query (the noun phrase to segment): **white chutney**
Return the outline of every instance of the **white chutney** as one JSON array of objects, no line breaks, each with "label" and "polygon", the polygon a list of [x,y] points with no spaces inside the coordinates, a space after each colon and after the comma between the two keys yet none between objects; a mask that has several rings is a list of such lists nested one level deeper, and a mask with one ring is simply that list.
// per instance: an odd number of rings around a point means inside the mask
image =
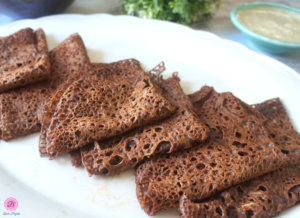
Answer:
[{"label": "white chutney", "polygon": [[237,15],[237,19],[244,25],[248,28],[257,33],[270,38],[282,41],[291,42],[300,42],[300,14],[295,12],[279,8],[273,7],[268,7],[263,6],[255,8],[240,11]]}]

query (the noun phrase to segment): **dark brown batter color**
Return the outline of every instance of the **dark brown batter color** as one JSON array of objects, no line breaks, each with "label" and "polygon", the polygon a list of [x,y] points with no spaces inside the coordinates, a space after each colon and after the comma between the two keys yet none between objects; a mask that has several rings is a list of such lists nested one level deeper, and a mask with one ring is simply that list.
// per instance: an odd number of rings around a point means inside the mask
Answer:
[{"label": "dark brown batter color", "polygon": [[[265,127],[267,128],[270,138],[274,141],[276,145],[285,146],[294,145],[298,145],[300,148],[300,135],[294,128],[288,116],[284,107],[279,98],[275,98],[264,102],[260,104],[254,105],[254,108],[261,112],[268,119],[265,123]],[[284,153],[288,153],[289,151],[283,148],[282,151]]]},{"label": "dark brown batter color", "polygon": [[91,143],[95,140],[102,140],[117,135],[121,134],[135,127],[142,126],[166,117],[170,116],[176,109],[164,96],[161,90],[152,80],[150,75],[142,70],[137,60],[131,59],[110,64],[106,66],[94,64],[92,67],[87,67],[83,76],[71,82],[67,87],[63,86],[62,93],[59,98],[52,99],[56,104],[50,115],[45,115],[43,125],[45,131],[41,131],[45,139],[45,146],[47,153],[52,158],[56,157],[60,153],[72,151]]},{"label": "dark brown batter color", "polygon": [[[189,218],[198,217],[268,217],[276,215],[282,211],[294,205],[300,201],[300,168],[294,167],[283,168],[250,181],[233,187],[214,196],[213,197],[203,201],[192,200],[185,196],[182,197],[180,203],[180,211],[183,217]],[[288,144],[298,144],[300,147],[300,134],[296,132],[292,125],[281,101],[277,98],[255,105],[255,108],[264,114],[268,120],[264,123],[270,135],[278,146],[288,146]],[[283,150],[286,152],[289,150]]]},{"label": "dark brown batter color", "polygon": [[278,169],[281,167],[292,164],[300,160],[300,150],[298,145],[294,144],[283,146],[275,144],[269,137],[269,133],[264,126],[266,119],[262,114],[229,93],[224,93],[218,94],[210,87],[205,86],[198,92],[191,96],[198,114],[211,130],[211,140],[204,146],[193,147],[189,150],[159,157],[145,162],[137,168],[136,174],[137,196],[142,207],[150,216],[164,209],[177,207],[181,196],[185,194],[188,198],[200,200],[207,198],[218,192],[237,184]]},{"label": "dark brown batter color", "polygon": [[191,102],[187,95],[185,95],[179,84],[179,79],[175,73],[173,77],[166,80],[159,79],[159,75],[156,79],[167,95],[171,97],[175,105],[179,108],[175,114],[168,118],[154,124],[139,128],[113,139],[107,141],[95,142],[94,145],[82,150],[82,158],[83,164],[90,174],[105,175],[110,175],[117,174],[129,168],[132,168],[145,159],[158,154],[171,153],[177,150],[182,149],[190,148],[197,142],[203,142],[207,137],[208,130],[202,122],[198,119],[193,110],[193,107]]},{"label": "dark brown batter color", "polygon": [[79,150],[75,150],[75,151],[70,152],[71,158],[72,166],[77,167],[77,168],[82,166],[82,162],[81,153]]},{"label": "dark brown batter color", "polygon": [[35,33],[31,28],[27,28],[19,31],[7,37],[0,37],[0,93],[11,89],[44,80],[50,78],[50,63],[49,56],[46,39],[45,35],[42,29],[38,29]]},{"label": "dark brown batter color", "polygon": [[51,79],[24,87],[18,88],[5,93],[0,94],[0,133],[2,139],[7,140],[37,132],[42,128],[39,120],[39,115],[41,115],[43,107],[57,87],[71,75],[77,72],[82,68],[84,64],[89,62],[85,48],[81,38],[78,34],[74,34],[62,42],[50,52],[51,70]]},{"label": "dark brown batter color", "polygon": [[300,168],[284,168],[265,175],[258,178],[233,187],[215,196],[200,202],[190,200],[185,195],[181,197],[180,204],[180,212],[182,218],[196,218],[205,217],[209,218],[214,217],[224,217],[233,218],[237,217],[246,218],[259,218],[275,216],[282,211],[297,204],[300,200]]}]

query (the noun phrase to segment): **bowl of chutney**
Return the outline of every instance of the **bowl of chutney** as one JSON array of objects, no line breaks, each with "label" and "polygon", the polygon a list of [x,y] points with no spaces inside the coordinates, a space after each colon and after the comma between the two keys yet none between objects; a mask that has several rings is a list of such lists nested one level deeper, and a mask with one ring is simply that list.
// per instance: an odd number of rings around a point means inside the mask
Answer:
[{"label": "bowl of chutney", "polygon": [[232,23],[242,32],[243,32],[252,43],[261,50],[270,53],[274,53],[276,54],[292,52],[296,51],[300,49],[300,10],[283,5],[267,3],[250,3],[246,4],[243,4],[232,10],[230,15]]}]

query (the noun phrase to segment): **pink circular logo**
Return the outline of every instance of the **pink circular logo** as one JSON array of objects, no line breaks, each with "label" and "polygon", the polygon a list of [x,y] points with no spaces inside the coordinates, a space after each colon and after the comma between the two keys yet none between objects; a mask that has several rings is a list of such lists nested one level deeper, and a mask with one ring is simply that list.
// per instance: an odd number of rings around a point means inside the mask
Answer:
[{"label": "pink circular logo", "polygon": [[4,203],[4,206],[7,210],[12,211],[16,210],[18,206],[18,202],[15,198],[9,197],[11,198],[7,198]]}]

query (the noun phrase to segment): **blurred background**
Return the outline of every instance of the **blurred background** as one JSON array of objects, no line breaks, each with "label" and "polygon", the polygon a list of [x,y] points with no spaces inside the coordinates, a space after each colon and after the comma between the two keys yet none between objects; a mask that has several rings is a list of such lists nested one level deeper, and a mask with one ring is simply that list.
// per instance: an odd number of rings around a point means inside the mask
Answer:
[{"label": "blurred background", "polygon": [[[78,0],[0,0],[0,25],[5,25],[19,19],[34,17],[38,17],[51,14],[82,14],[107,13],[116,15],[123,14],[122,5],[124,2],[131,7],[133,2],[144,2],[139,0]],[[205,9],[209,10],[219,3],[221,3],[219,8],[217,11],[213,10],[213,15],[210,19],[200,20],[192,23],[186,22],[190,27],[199,30],[199,29],[209,31],[218,35],[223,38],[236,41],[255,51],[262,53],[264,53],[251,44],[241,32],[235,28],[230,19],[230,11],[237,6],[245,3],[258,2],[254,0],[201,0],[204,2],[214,2],[205,5]],[[286,64],[300,73],[300,60],[299,62],[300,52],[296,52],[280,55],[266,54]],[[278,3],[300,9],[300,0],[259,0],[259,2],[265,2]],[[206,13],[207,11],[203,11],[201,12]],[[130,11],[130,7],[127,11]]]},{"label": "blurred background", "polygon": [[[34,17],[38,17],[51,14],[64,13],[75,13],[84,14],[101,13],[118,14],[122,14],[122,6],[123,0],[0,0],[0,25],[6,24],[18,19]],[[215,14],[213,21],[217,20],[222,22],[224,19],[228,19],[229,12],[235,7],[239,5],[244,3],[255,2],[265,2],[278,3],[286,5],[293,7],[300,8],[300,0],[259,0],[261,1],[253,0],[219,0],[221,3],[221,7]],[[217,0],[210,0],[215,1]]]}]

